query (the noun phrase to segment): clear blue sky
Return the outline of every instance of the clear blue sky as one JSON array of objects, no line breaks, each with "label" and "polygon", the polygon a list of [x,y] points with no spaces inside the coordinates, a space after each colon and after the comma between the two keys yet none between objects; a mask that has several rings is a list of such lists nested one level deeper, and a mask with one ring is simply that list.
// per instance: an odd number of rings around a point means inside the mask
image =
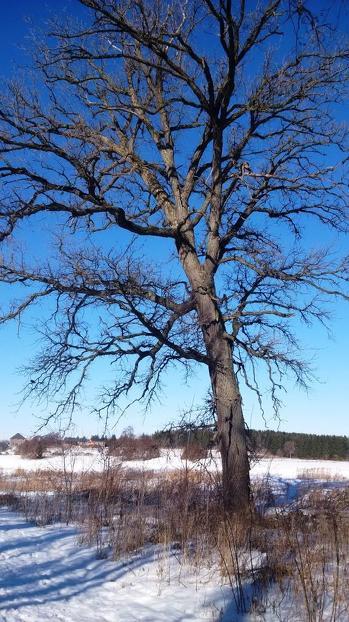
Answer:
[{"label": "clear blue sky", "polygon": [[[344,302],[333,306],[332,337],[328,336],[325,330],[318,326],[307,329],[300,325],[298,333],[304,343],[304,358],[311,359],[319,382],[313,384],[309,393],[296,390],[291,381],[284,397],[284,407],[281,412],[281,422],[275,422],[267,413],[268,427],[293,431],[321,433],[349,434],[348,366],[349,338],[348,324],[349,308]],[[17,410],[23,380],[17,369],[28,360],[37,347],[37,336],[25,319],[19,333],[17,325],[9,325],[0,329],[0,374],[1,380],[0,423],[0,438],[5,438],[16,432],[31,433],[39,424],[41,412],[27,403]],[[29,32],[31,28],[44,28],[47,17],[55,11],[71,13],[79,10],[75,1],[50,2],[44,3],[39,0],[17,0],[13,2],[2,3],[1,10],[0,75],[9,76],[15,66],[26,57],[22,47],[29,46]],[[137,406],[129,411],[128,417],[118,424],[116,431],[132,424],[137,432],[154,430],[175,419],[181,409],[188,407],[203,395],[207,384],[207,369],[201,369],[190,381],[190,385],[186,386],[177,374],[169,375],[161,403],[155,405],[145,417]],[[77,413],[75,420],[77,433],[87,435],[102,431],[103,425],[89,415],[87,407],[85,412]],[[244,398],[245,416],[249,427],[264,428],[265,424],[261,416],[254,396],[246,394]],[[93,400],[93,385],[86,395],[86,404]],[[98,387],[98,373],[93,383]]]}]

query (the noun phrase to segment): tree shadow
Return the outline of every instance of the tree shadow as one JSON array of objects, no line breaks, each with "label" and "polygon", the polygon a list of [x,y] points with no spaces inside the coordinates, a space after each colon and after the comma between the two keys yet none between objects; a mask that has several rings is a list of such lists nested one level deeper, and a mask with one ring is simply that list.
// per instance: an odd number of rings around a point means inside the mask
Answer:
[{"label": "tree shadow", "polygon": [[[37,607],[57,603],[68,604],[71,599],[85,595],[112,582],[129,577],[138,569],[152,563],[157,559],[179,555],[176,548],[165,551],[152,545],[129,558],[118,561],[111,561],[96,558],[95,549],[77,546],[78,529],[71,527],[50,526],[39,532],[37,526],[16,520],[0,525],[0,532],[7,533],[6,540],[0,547],[0,563],[5,569],[0,575],[0,617],[25,607]],[[239,612],[238,602],[241,597],[237,590],[232,591],[227,588],[226,602],[230,601],[220,616],[217,610],[217,617],[220,622],[244,622],[249,615]],[[132,604],[136,616],[138,606],[141,619],[145,622],[154,622],[156,614],[154,610],[144,602],[136,603]],[[244,610],[249,610],[256,592],[255,583],[246,583],[243,587]],[[177,611],[172,618],[179,622],[187,622],[197,619],[195,615]],[[167,619],[161,612],[159,619]]]},{"label": "tree shadow", "polygon": [[[162,554],[153,547],[147,548],[127,559],[118,562],[97,559],[95,551],[90,548],[80,548],[77,544],[78,531],[74,528],[50,528],[34,540],[29,524],[17,522],[0,526],[0,532],[13,532],[13,538],[3,544],[0,548],[4,570],[0,577],[0,591],[1,595],[0,612],[6,616],[6,611],[51,603],[66,602],[74,597],[83,595],[110,582],[115,582],[140,568],[151,563]],[[27,537],[22,533],[21,539],[16,539],[15,534],[16,526],[19,531],[27,531]],[[4,556],[6,553],[18,551],[18,554]],[[42,559],[44,551],[47,551],[47,559]],[[174,550],[166,554],[175,555]],[[149,620],[153,619],[149,612]],[[38,554],[41,559],[36,560]]]}]

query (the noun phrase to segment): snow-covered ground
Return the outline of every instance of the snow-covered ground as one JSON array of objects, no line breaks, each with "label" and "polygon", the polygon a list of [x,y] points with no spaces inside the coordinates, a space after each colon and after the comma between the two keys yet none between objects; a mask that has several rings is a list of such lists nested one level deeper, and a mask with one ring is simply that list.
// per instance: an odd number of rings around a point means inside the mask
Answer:
[{"label": "snow-covered ground", "polygon": [[[258,619],[236,613],[231,587],[223,581],[218,568],[213,565],[196,570],[182,560],[177,548],[167,550],[153,546],[122,560],[96,559],[96,550],[80,544],[78,527],[60,525],[38,526],[26,523],[22,517],[5,508],[0,508],[0,622],[45,622],[51,620],[58,622],[133,622],[137,620],[148,622],[238,622]],[[276,458],[260,460],[252,465],[252,477],[256,479],[268,477],[281,502],[292,499],[292,491],[309,477],[320,480],[349,481],[349,462]],[[9,476],[20,468],[26,471],[40,469],[59,470],[64,467],[75,472],[102,471],[107,457],[95,450],[84,451],[80,448],[64,456],[52,455],[41,460],[25,460],[14,454],[0,455],[0,470]],[[123,467],[160,471],[182,468],[198,468],[196,464],[183,462],[180,457],[180,450],[162,451],[160,458],[143,462],[139,461],[125,462]],[[219,468],[219,456],[215,455],[212,460],[204,463],[206,469],[213,471]],[[270,615],[267,620],[276,620]]]},{"label": "snow-covered ground", "polygon": [[[78,545],[78,532],[76,528],[57,525],[41,528],[27,523],[18,515],[4,508],[0,508],[0,620],[4,622],[46,622],[50,620],[66,622],[177,622],[225,620],[226,622],[239,619],[233,612],[231,588],[222,584],[217,568],[202,568],[198,573],[181,561],[177,550],[164,551],[155,547],[149,548],[126,560],[114,562],[96,558],[94,549]],[[226,612],[221,619],[220,612]]]},{"label": "snow-covered ground", "polygon": [[[329,478],[341,480],[349,480],[349,461],[313,460],[305,460],[293,458],[264,458],[252,464],[251,473],[252,477],[278,477],[286,479],[305,479],[308,475],[313,478],[323,479]],[[98,450],[86,450],[77,448],[64,455],[51,455],[40,460],[24,459],[17,455],[11,454],[0,454],[0,471],[9,474],[21,469],[26,471],[39,470],[60,470],[64,467],[75,472],[102,471],[105,465],[106,455]],[[122,463],[125,468],[160,471],[173,470],[184,468],[194,469],[198,468],[198,464],[181,460],[181,449],[162,450],[159,458],[143,461],[131,461]],[[202,467],[209,471],[214,471],[220,468],[220,460],[217,452],[212,452],[212,457],[208,460],[201,462]],[[120,462],[115,458],[111,458],[111,462],[115,464]]]},{"label": "snow-covered ground", "polygon": [[[40,460],[34,460],[21,458],[21,456],[10,453],[0,455],[0,470],[9,473],[22,469],[26,471],[39,470],[60,470],[64,468],[77,472],[82,472],[93,471],[100,472],[104,469],[108,455],[106,451],[94,449],[86,449],[78,447],[70,449],[63,454],[52,454]],[[151,471],[163,471],[180,469],[185,467],[186,463],[181,458],[181,449],[172,449],[170,450],[161,450],[160,457],[149,460],[138,460],[126,461],[122,463],[124,468]],[[210,470],[216,470],[219,466],[219,455],[215,452],[210,460],[200,462]],[[120,460],[116,457],[110,457],[109,460],[112,465],[116,465],[120,464]],[[187,467],[196,469],[199,465],[188,462]]]},{"label": "snow-covered ground", "polygon": [[[105,462],[105,457],[103,453],[96,450],[87,450],[80,448],[74,448],[64,453],[50,454],[46,457],[37,460],[23,458],[19,455],[11,453],[0,455],[0,470],[7,474],[13,473],[19,469],[26,471],[47,470],[63,470],[64,468],[77,472],[81,472],[94,471],[99,472],[103,470]],[[117,464],[117,459],[114,464]]]}]

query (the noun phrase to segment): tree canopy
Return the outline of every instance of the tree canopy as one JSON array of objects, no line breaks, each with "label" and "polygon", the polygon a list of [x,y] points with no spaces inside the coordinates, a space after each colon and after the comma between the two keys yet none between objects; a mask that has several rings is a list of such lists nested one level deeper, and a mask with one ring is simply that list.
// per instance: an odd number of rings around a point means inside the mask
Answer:
[{"label": "tree canopy", "polygon": [[[131,393],[133,399],[152,399],[169,364],[181,364],[186,372],[197,363],[208,366],[215,402],[228,444],[237,419],[241,437],[238,377],[262,399],[257,370],[264,364],[276,410],[284,374],[291,370],[300,384],[307,381],[307,368],[294,331],[298,321],[326,320],[323,301],[328,295],[347,297],[348,258],[318,244],[322,229],[348,232],[348,135],[341,111],[348,94],[348,43],[330,17],[331,1],[315,7],[303,0],[266,0],[262,1],[196,0],[189,2],[146,0],[80,0],[86,11],[86,20],[53,24],[46,41],[35,50],[35,80],[12,81],[0,96],[1,208],[0,214],[2,250],[0,278],[3,283],[24,285],[28,293],[2,312],[3,321],[20,316],[30,305],[50,297],[56,302],[44,328],[45,346],[30,368],[29,394],[61,396],[56,414],[74,408],[88,371],[97,360],[108,357],[115,368],[115,381],[103,391],[97,410],[113,410],[122,396]],[[40,263],[17,251],[16,234],[28,219],[37,227],[42,214],[58,231],[54,248],[41,231],[40,243],[47,248]]]}]

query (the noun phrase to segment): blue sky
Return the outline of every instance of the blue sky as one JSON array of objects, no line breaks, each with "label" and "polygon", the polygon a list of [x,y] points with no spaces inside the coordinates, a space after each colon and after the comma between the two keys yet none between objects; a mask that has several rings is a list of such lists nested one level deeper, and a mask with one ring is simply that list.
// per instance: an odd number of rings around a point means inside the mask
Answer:
[{"label": "blue sky", "polygon": [[[298,334],[304,345],[304,357],[311,360],[318,382],[314,382],[309,393],[296,389],[291,381],[287,384],[287,393],[283,396],[284,407],[280,414],[281,422],[274,421],[266,412],[268,427],[301,432],[349,434],[348,379],[349,332],[347,327],[349,307],[344,303],[336,303],[332,308],[331,337],[320,325],[308,329],[299,325]],[[27,403],[17,410],[23,379],[18,370],[31,356],[38,346],[37,336],[31,327],[29,319],[24,318],[21,328],[14,324],[0,328],[0,372],[1,376],[0,429],[0,438],[5,438],[18,431],[32,433],[40,423],[40,417],[45,415],[46,409],[40,410]],[[1,8],[0,75],[9,76],[15,66],[25,58],[23,47],[29,46],[29,34],[31,27],[44,29],[46,18],[55,11],[76,12],[77,2],[71,1],[42,3],[38,0],[18,0],[11,3],[4,3]],[[207,385],[207,371],[198,369],[187,387],[177,373],[168,374],[161,401],[153,406],[151,411],[144,416],[139,407],[134,407],[116,427],[116,432],[128,425],[133,425],[136,431],[149,431],[160,428],[177,416],[179,411],[188,407],[201,397]],[[74,421],[76,433],[89,435],[103,430],[104,425],[89,415],[87,406],[81,413],[77,413]],[[254,395],[244,394],[244,405],[246,421],[250,427],[265,428],[265,423],[261,416]],[[86,404],[91,403],[99,381],[98,373],[91,387],[86,393]],[[319,228],[315,235],[324,235]],[[345,245],[342,238],[340,245]]]}]

